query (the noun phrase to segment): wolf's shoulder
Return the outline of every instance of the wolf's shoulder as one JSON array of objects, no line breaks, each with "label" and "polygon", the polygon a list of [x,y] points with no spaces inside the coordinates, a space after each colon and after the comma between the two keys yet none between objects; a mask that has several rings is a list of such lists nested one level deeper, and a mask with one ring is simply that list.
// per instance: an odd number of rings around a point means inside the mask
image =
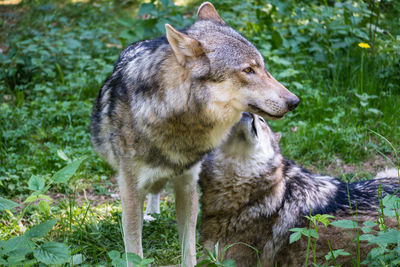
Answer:
[{"label": "wolf's shoulder", "polygon": [[135,59],[135,58],[143,56],[147,53],[153,53],[159,48],[163,46],[168,46],[168,41],[165,35],[160,37],[153,39],[140,40],[131,44],[122,51],[114,64],[114,71],[122,68],[128,63]]}]

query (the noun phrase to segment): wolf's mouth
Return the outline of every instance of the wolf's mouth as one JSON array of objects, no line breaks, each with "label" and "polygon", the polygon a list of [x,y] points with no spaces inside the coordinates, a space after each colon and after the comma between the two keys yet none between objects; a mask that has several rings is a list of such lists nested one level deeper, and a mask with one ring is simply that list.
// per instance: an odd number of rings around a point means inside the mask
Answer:
[{"label": "wolf's mouth", "polygon": [[256,136],[258,137],[257,130],[255,123],[256,120],[254,114],[251,114],[252,119],[251,126],[252,124],[252,128]]},{"label": "wolf's mouth", "polygon": [[261,116],[267,116],[271,118],[278,119],[282,118],[285,115],[273,115],[263,110],[255,105],[251,104],[248,104],[248,106],[252,109],[254,113],[256,113]]}]

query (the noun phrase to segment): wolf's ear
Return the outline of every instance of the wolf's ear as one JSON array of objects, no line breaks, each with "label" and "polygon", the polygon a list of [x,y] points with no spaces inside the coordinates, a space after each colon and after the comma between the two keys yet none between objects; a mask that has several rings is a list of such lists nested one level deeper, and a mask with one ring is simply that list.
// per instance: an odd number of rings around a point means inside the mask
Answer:
[{"label": "wolf's ear", "polygon": [[275,135],[277,139],[277,142],[279,142],[282,136],[282,133],[280,132],[276,132]]},{"label": "wolf's ear", "polygon": [[225,24],[225,23],[221,18],[213,5],[209,2],[205,2],[200,5],[200,6],[197,13],[198,20],[210,20],[221,23]]},{"label": "wolf's ear", "polygon": [[169,24],[165,24],[166,30],[166,36],[171,47],[176,57],[179,64],[185,66],[187,59],[187,57],[191,58],[195,58],[200,56],[204,54],[204,51],[202,47],[200,42],[192,38],[187,35],[180,32],[175,29]]}]

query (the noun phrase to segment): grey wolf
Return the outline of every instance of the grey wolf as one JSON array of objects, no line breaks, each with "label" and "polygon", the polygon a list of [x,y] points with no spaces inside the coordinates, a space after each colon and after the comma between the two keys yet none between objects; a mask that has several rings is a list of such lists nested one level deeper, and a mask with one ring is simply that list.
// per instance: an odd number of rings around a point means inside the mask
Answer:
[{"label": "grey wolf", "polygon": [[118,181],[121,198],[123,219],[124,239],[127,251],[142,255],[142,236],[143,204],[146,193],[158,193],[167,182],[171,182],[175,193],[178,229],[183,247],[183,264],[192,267],[195,263],[195,231],[198,203],[196,187],[201,160],[205,154],[220,144],[234,124],[240,119],[242,111],[250,111],[272,119],[279,119],[298,105],[299,99],[271,76],[266,70],[263,58],[257,49],[247,40],[223,21],[211,3],[205,2],[199,8],[197,22],[180,32],[166,23],[166,35],[156,39],[140,41],[131,45],[123,50],[115,64],[113,72],[104,83],[94,104],[91,125],[92,142],[97,153],[106,159],[118,172]]},{"label": "grey wolf", "polygon": [[[260,253],[262,266],[304,266],[307,243],[307,239],[289,244],[290,229],[297,227],[308,227],[309,223],[304,216],[319,214],[332,214],[338,219],[353,219],[357,209],[356,221],[378,220],[378,188],[380,184],[384,195],[388,193],[392,194],[399,186],[397,172],[387,172],[379,175],[380,179],[356,182],[347,184],[335,178],[311,173],[285,158],[281,153],[279,145],[280,134],[272,131],[267,123],[259,116],[243,112],[242,119],[233,127],[229,136],[221,145],[204,159],[199,181],[202,193],[201,201],[202,213],[201,240],[205,248],[212,250],[218,241],[220,249],[237,242],[243,242],[256,248]],[[327,239],[334,250],[341,248],[348,249],[355,255],[354,231],[351,236],[342,229],[328,226],[328,228],[320,227],[317,245],[317,264],[324,264],[324,256],[329,252]],[[255,251],[243,245],[236,245],[227,250],[226,256],[236,261],[237,266],[256,266],[257,257]],[[339,257],[337,262],[345,266],[353,266],[350,257]],[[362,243],[361,252],[363,258],[367,254],[368,248]],[[389,224],[395,222],[385,221]]]}]

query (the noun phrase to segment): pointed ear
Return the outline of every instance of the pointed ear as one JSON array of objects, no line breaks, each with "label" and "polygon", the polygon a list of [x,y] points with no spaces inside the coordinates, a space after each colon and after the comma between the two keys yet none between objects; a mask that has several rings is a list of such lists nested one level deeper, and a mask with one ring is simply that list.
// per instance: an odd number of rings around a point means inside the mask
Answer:
[{"label": "pointed ear", "polygon": [[198,20],[210,20],[221,23],[225,24],[225,23],[221,18],[213,5],[209,2],[206,2],[202,3],[198,10],[197,14]]},{"label": "pointed ear", "polygon": [[277,142],[279,142],[282,136],[282,133],[280,132],[276,132],[275,135],[277,139]]},{"label": "pointed ear", "polygon": [[189,36],[178,31],[168,24],[165,24],[166,30],[166,36],[171,47],[176,57],[179,64],[185,66],[187,59],[187,57],[191,58],[195,58],[200,56],[204,54],[204,51],[202,47],[200,42],[190,37]]}]

